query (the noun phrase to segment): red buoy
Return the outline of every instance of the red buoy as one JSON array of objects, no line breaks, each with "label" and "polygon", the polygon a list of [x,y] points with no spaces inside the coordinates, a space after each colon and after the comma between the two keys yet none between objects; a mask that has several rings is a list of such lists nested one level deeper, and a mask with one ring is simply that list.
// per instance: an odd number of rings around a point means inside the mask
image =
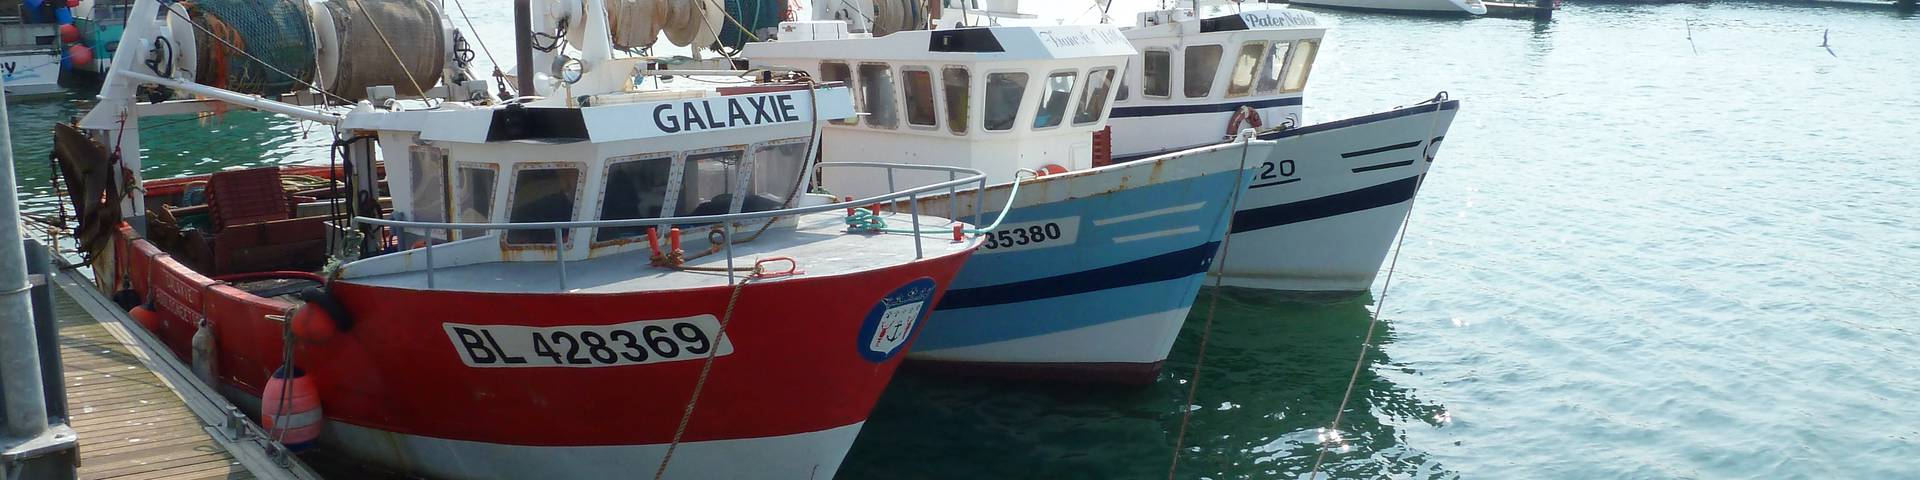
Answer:
[{"label": "red buoy", "polygon": [[129,311],[129,316],[150,333],[159,334],[163,324],[158,312],[145,305],[135,307]]},{"label": "red buoy", "polygon": [[71,45],[67,51],[69,60],[71,65],[78,66],[88,65],[92,63],[94,59],[94,53],[91,48],[84,45]]},{"label": "red buoy", "polygon": [[262,413],[261,424],[269,434],[291,449],[297,451],[311,446],[320,434],[324,419],[315,382],[313,378],[294,366],[290,378],[287,374],[288,367],[277,370],[265,385],[262,401]]},{"label": "red buoy", "polygon": [[71,43],[79,40],[79,30],[74,24],[63,24],[58,27],[59,35],[63,42]]},{"label": "red buoy", "polygon": [[289,320],[292,322],[292,329],[297,338],[317,343],[325,343],[338,333],[338,326],[334,319],[323,308],[310,304],[304,304],[296,310]]},{"label": "red buoy", "polygon": [[66,4],[69,9],[77,8],[80,4],[80,0],[67,0]]}]

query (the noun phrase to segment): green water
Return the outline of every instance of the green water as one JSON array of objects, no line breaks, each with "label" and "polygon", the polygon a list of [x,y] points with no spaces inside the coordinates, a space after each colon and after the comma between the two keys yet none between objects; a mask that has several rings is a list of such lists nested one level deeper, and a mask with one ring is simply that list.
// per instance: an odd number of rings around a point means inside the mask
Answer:
[{"label": "green water", "polygon": [[[1300,478],[1310,471],[1343,394],[1376,302],[1385,307],[1325,470],[1343,478],[1920,478],[1920,212],[1920,21],[1887,11],[1741,3],[1642,6],[1570,4],[1547,26],[1506,19],[1445,20],[1339,13],[1308,90],[1308,116],[1322,121],[1412,103],[1444,89],[1465,103],[1415,209],[1391,290],[1358,297],[1301,296],[1231,289],[1221,292],[1181,461],[1180,478]],[[1023,384],[905,374],[895,380],[848,459],[841,478],[1165,478],[1168,470],[1212,290],[1205,290],[1159,384],[1138,390]],[[149,178],[232,165],[324,161],[325,133],[257,114],[230,114],[208,134],[191,121],[147,130]],[[80,113],[78,99],[11,106],[27,208],[46,214],[46,123]],[[506,1],[467,2],[484,39],[506,38]],[[1818,46],[1827,29],[1833,54]]]}]

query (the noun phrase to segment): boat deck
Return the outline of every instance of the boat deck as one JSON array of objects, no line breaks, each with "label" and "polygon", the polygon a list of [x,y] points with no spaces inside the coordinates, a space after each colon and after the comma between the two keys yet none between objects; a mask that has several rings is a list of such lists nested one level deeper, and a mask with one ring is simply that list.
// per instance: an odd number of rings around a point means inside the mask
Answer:
[{"label": "boat deck", "polygon": [[[111,302],[87,289],[84,278],[71,271],[60,274],[62,286],[53,292],[70,425],[78,435],[80,457],[79,478],[85,480],[142,480],[318,478],[296,459],[285,468],[275,465],[257,445],[215,436],[220,420],[209,421],[189,405],[188,396],[205,395],[210,389],[196,381],[176,376],[185,369],[164,352],[155,352],[119,322]],[[203,402],[202,408],[227,406],[223,402]],[[232,448],[250,449],[236,455]]]}]

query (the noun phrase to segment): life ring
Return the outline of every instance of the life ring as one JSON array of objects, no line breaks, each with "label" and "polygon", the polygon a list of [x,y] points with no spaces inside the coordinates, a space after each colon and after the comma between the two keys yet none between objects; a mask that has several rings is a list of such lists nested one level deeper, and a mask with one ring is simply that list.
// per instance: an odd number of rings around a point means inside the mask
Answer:
[{"label": "life ring", "polygon": [[1263,121],[1259,112],[1251,106],[1243,105],[1237,109],[1227,125],[1226,132],[1226,136],[1231,137],[1238,135],[1244,127],[1249,127],[1257,130],[1263,127]]},{"label": "life ring", "polygon": [[1065,173],[1068,171],[1065,167],[1057,164],[1048,164],[1041,167],[1037,170],[1038,176],[1043,176],[1060,174]]}]

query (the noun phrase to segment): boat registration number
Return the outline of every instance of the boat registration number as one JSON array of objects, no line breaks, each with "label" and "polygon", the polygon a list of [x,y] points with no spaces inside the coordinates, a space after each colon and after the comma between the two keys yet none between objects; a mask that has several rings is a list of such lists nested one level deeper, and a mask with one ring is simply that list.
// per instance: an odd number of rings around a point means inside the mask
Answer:
[{"label": "boat registration number", "polygon": [[468,367],[485,368],[546,367],[605,367],[649,364],[702,359],[732,354],[733,349],[730,340],[719,335],[719,323],[716,317],[705,314],[682,318],[638,321],[613,325],[595,326],[532,327],[508,325],[473,325],[444,323],[443,327],[459,357]]},{"label": "boat registration number", "polygon": [[1077,233],[1080,220],[1078,216],[1063,218],[1008,224],[986,234],[979,253],[983,254],[1071,245],[1077,240]]}]

